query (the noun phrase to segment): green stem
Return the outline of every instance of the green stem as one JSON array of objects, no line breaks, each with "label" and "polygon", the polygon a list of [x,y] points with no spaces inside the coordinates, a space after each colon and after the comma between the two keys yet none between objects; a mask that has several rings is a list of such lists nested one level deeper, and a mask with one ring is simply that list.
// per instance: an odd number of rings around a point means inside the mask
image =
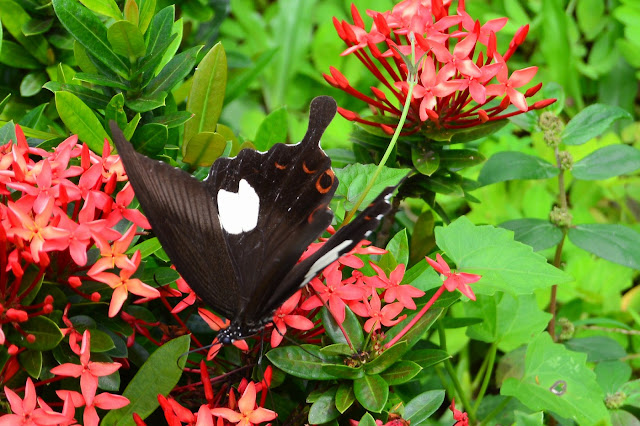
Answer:
[{"label": "green stem", "polygon": [[474,407],[474,412],[476,412],[479,407],[485,393],[487,389],[491,379],[496,357],[497,347],[494,342],[490,347],[488,357],[486,357],[487,361],[487,367],[481,387],[477,395]]},{"label": "green stem", "polygon": [[504,410],[505,408],[513,398],[512,396],[508,396],[510,397],[505,397],[501,403],[497,406],[484,418],[480,424],[480,426],[486,425],[487,424],[494,418]]}]

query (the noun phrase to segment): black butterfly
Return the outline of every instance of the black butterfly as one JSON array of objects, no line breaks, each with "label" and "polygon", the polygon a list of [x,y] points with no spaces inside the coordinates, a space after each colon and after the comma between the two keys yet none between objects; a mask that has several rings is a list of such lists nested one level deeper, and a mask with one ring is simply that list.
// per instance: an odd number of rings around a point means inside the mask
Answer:
[{"label": "black butterfly", "polygon": [[276,144],[267,153],[246,149],[233,158],[219,158],[212,166],[206,179],[200,182],[185,171],[137,153],[114,122],[110,122],[113,138],[135,193],[157,237],[178,271],[196,293],[213,309],[231,320],[231,325],[219,333],[218,338],[223,345],[253,335],[271,321],[273,314],[289,297],[331,263],[352,249],[375,229],[383,215],[390,211],[389,199],[395,187],[388,187],[353,221],[340,229],[313,255],[297,263],[305,249],[322,234],[331,223],[333,214],[328,205],[338,185],[328,157],[320,147],[320,137],[336,113],[336,103],[330,96],[316,97],[311,104],[308,130],[303,140],[295,145]]}]

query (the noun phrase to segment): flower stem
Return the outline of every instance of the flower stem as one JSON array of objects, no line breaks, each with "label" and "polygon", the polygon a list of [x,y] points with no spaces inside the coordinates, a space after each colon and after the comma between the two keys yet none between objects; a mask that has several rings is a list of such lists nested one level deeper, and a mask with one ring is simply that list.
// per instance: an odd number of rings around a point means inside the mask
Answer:
[{"label": "flower stem", "polygon": [[387,349],[394,345],[398,341],[412,328],[427,311],[440,296],[444,292],[445,288],[443,284],[431,298],[427,303],[411,321],[389,342],[385,346]]},{"label": "flower stem", "polygon": [[474,408],[474,413],[479,407],[481,402],[490,382],[496,357],[497,347],[494,342],[490,347],[489,351],[487,364],[487,368],[484,374],[484,379],[482,383],[481,387],[476,397]]}]

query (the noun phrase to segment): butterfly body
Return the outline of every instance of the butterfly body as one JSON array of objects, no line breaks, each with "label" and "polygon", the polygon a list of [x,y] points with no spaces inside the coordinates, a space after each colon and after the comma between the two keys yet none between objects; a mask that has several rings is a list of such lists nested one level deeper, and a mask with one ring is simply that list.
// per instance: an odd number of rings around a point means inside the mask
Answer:
[{"label": "butterfly body", "polygon": [[335,101],[329,97],[318,97],[311,104],[309,128],[303,140],[296,145],[275,144],[267,153],[243,149],[236,157],[216,159],[205,181],[199,181],[184,171],[137,153],[114,122],[110,124],[115,143],[137,197],[155,233],[170,259],[195,293],[217,312],[231,320],[231,325],[219,333],[218,340],[224,344],[255,334],[271,321],[274,311],[293,294],[327,266],[352,249],[377,226],[380,218],[390,210],[388,199],[394,188],[389,187],[359,216],[332,236],[320,249],[302,261],[297,262],[308,246],[319,237],[331,223],[334,214],[328,207],[338,185],[328,157],[320,147],[320,137],[337,111]]}]

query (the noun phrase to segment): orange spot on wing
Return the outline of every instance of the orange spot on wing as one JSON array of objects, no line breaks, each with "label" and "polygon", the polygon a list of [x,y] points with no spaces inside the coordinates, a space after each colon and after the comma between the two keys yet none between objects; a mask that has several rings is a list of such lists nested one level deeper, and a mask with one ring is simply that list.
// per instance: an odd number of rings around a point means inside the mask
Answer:
[{"label": "orange spot on wing", "polygon": [[280,170],[282,170],[286,169],[287,166],[286,165],[282,165],[277,162],[274,162],[276,168]]},{"label": "orange spot on wing", "polygon": [[306,162],[303,161],[302,167],[303,165],[303,171],[308,174],[312,174],[316,172],[316,170],[311,170],[307,167]]},{"label": "orange spot on wing", "polygon": [[[333,186],[335,178],[335,175],[332,169],[328,168],[323,174],[319,176],[316,182],[316,189],[322,194],[329,192]],[[325,176],[329,176],[329,184],[323,187],[323,180]]]}]

